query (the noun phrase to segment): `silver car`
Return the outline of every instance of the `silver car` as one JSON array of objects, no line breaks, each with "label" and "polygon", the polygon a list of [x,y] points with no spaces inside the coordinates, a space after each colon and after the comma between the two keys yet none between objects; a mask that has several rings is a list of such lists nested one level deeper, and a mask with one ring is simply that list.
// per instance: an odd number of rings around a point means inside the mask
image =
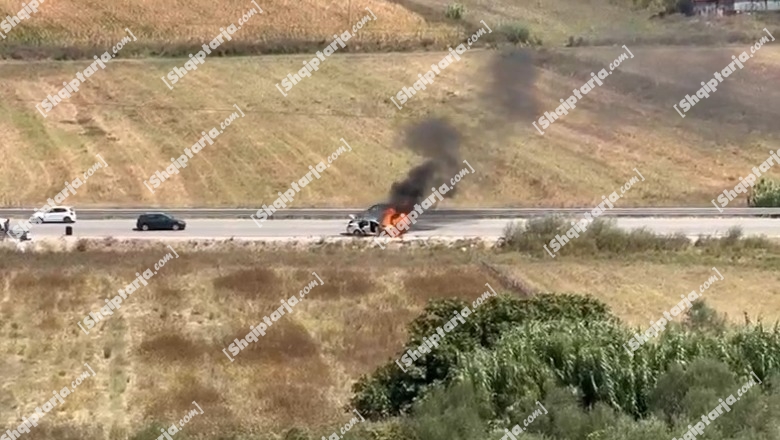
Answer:
[{"label": "silver car", "polygon": [[357,217],[354,215],[350,215],[350,220],[346,228],[347,235],[361,236],[376,235],[379,231],[379,223],[376,219],[363,217]]}]

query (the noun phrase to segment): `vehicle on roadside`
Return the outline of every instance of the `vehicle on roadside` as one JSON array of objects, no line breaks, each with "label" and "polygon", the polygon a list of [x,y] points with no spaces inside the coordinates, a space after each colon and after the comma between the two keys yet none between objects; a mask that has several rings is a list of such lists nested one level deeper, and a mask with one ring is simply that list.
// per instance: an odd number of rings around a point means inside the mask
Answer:
[{"label": "vehicle on roadside", "polygon": [[410,212],[415,208],[410,204],[403,204],[405,203],[398,204],[380,203],[371,206],[356,216],[360,218],[374,219],[381,222],[382,218],[386,215],[388,211],[392,208],[396,211],[406,213]]},{"label": "vehicle on roadside", "polygon": [[380,220],[383,214],[391,205],[382,203],[383,204],[376,204],[371,206],[363,213],[365,217],[372,218],[376,218],[374,219]]},{"label": "vehicle on roadside", "polygon": [[76,214],[72,207],[59,206],[55,206],[43,211],[37,211],[30,217],[30,221],[36,223],[75,223],[76,219],[77,219]]},{"label": "vehicle on roadside", "polygon": [[141,231],[156,230],[184,230],[186,226],[186,222],[175,218],[169,214],[161,213],[146,213],[139,216],[136,223],[136,229]]},{"label": "vehicle on roadside", "polygon": [[354,215],[349,215],[351,220],[347,225],[347,234],[352,235],[378,235],[391,223],[414,209],[410,204],[396,204],[380,203],[371,206],[364,211]]},{"label": "vehicle on roadside", "polygon": [[379,222],[377,219],[364,217],[357,217],[354,215],[350,215],[350,220],[346,227],[346,231],[348,235],[360,236],[375,235],[379,232]]}]

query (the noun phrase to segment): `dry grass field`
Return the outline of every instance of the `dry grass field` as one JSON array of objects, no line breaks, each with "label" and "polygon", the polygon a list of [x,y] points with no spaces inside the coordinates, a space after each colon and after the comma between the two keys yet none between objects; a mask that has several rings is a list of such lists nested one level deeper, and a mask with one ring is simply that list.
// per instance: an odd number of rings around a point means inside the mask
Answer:
[{"label": "dry grass field", "polygon": [[742,38],[767,26],[771,29],[779,23],[776,16],[742,16],[713,18],[700,17],[692,18],[673,16],[661,20],[650,18],[657,10],[646,10],[633,7],[634,0],[601,0],[548,2],[544,1],[503,1],[461,0],[454,2],[447,0],[398,0],[402,5],[428,18],[434,18],[450,4],[455,3],[463,4],[466,10],[464,21],[475,24],[482,20],[498,28],[509,25],[522,25],[529,29],[532,36],[540,38],[546,47],[558,47],[568,42],[569,37],[583,38],[586,43],[601,45],[608,44],[622,45],[631,43],[688,45],[693,44],[720,44]]},{"label": "dry grass field", "polygon": [[[559,47],[571,36],[596,44],[623,44],[640,42],[665,44],[716,43],[732,42],[766,26],[774,27],[778,22],[774,17],[738,17],[717,19],[680,19],[650,20],[653,11],[632,8],[630,0],[566,0],[553,3],[538,1],[510,2],[487,2],[472,0],[353,0],[340,2],[321,0],[265,0],[258,3],[265,13],[252,18],[239,30],[230,46],[245,52],[248,47],[260,48],[252,53],[287,52],[304,42],[331,40],[334,33],[350,29],[365,13],[368,6],[378,18],[361,30],[358,40],[352,42],[347,50],[372,50],[376,48],[417,48],[450,43],[460,30],[472,31],[483,20],[493,29],[518,25],[526,27],[548,47]],[[106,2],[91,0],[67,0],[55,2],[48,0],[40,4],[38,12],[9,32],[0,49],[0,56],[10,50],[14,57],[30,58],[32,53],[44,49],[109,47],[125,35],[127,27],[140,39],[124,50],[122,56],[143,56],[146,52],[164,56],[181,52],[174,48],[210,40],[224,27],[236,22],[253,4],[248,0],[227,0],[216,4],[200,0],[191,1],[155,2],[143,0],[121,0]],[[448,6],[456,3],[464,4],[466,13],[460,21],[446,19],[445,14]],[[0,0],[0,16],[15,15],[20,9],[20,4],[12,0]]]},{"label": "dry grass field", "polygon": [[[485,291],[485,282],[496,283],[460,254],[450,253],[427,263],[396,253],[361,255],[345,252],[257,252],[250,249],[192,254],[179,248],[180,259],[171,259],[147,285],[129,297],[118,312],[85,334],[76,325],[90,311],[97,310],[110,295],[170,251],[163,248],[129,253],[103,252],[39,255],[4,254],[0,275],[0,338],[3,342],[0,359],[0,426],[12,423],[20,413],[27,414],[85,370],[85,361],[98,373],[83,384],[28,438],[51,438],[52,428],[66,428],[57,439],[93,438],[88,432],[101,426],[107,431],[134,433],[153,421],[179,420],[197,400],[205,412],[186,427],[191,435],[215,434],[240,427],[257,432],[286,429],[294,425],[316,426],[339,419],[353,381],[392,357],[405,340],[405,325],[418,314],[429,298],[458,296],[471,301]],[[312,289],[306,300],[268,329],[267,336],[238,354],[232,364],[222,352],[236,337],[242,337],[278,305],[314,279],[313,270],[325,283]],[[438,265],[447,262],[446,271]]]},{"label": "dry grass field", "polygon": [[[141,0],[120,0],[105,2],[90,0],[75,0],[57,1],[47,0],[38,7],[39,11],[10,31],[4,44],[34,47],[110,47],[126,35],[125,28],[129,28],[138,39],[133,45],[149,47],[174,46],[189,43],[201,44],[211,40],[220,32],[220,28],[233,24],[237,25],[240,17],[255,5],[248,0],[229,0],[218,2],[183,0],[160,2]],[[429,23],[423,18],[399,5],[380,0],[355,0],[347,2],[338,2],[322,0],[266,0],[257,2],[264,14],[251,17],[234,36],[234,44],[262,44],[271,42],[333,40],[332,35],[349,29],[369,12],[364,9],[368,6],[377,18],[358,32],[359,41],[366,43],[394,43],[423,38],[440,39],[454,31],[454,27],[440,23]],[[0,16],[14,15],[21,9],[20,3],[12,0],[0,0]]]},{"label": "dry grass field", "polygon": [[[471,50],[439,76],[434,84],[410,99],[400,112],[388,99],[442,57],[440,53],[349,55],[328,59],[316,74],[293,87],[284,98],[274,85],[299,65],[304,56],[276,56],[209,59],[169,90],[159,78],[176,64],[173,60],[117,61],[95,74],[80,92],[57,106],[43,119],[34,105],[87,65],[83,61],[22,63],[8,62],[0,65],[5,86],[0,92],[0,177],[0,205],[39,206],[95,162],[97,152],[109,163],[67,200],[75,206],[261,206],[338,148],[342,137],[354,148],[337,159],[318,181],[301,190],[292,207],[361,206],[383,199],[391,185],[421,160],[402,146],[402,132],[427,116],[446,117],[462,134],[461,154],[478,172],[463,183],[458,198],[442,202],[451,206],[589,206],[620,187],[638,169],[648,179],[620,200],[622,206],[692,205],[709,206],[710,201],[779,146],[773,130],[780,112],[778,91],[769,85],[776,77],[780,54],[770,43],[708,99],[696,105],[682,120],[672,106],[748,46],[738,45],[720,48],[630,47],[636,58],[625,60],[603,84],[582,99],[575,110],[550,126],[542,137],[530,123],[545,111],[552,110],[578,86],[625,51],[620,47],[579,48],[536,52],[531,86],[537,109],[527,116],[504,123],[498,103],[487,98],[489,90],[504,90],[504,84],[491,81],[494,51]],[[199,139],[199,132],[213,128],[235,111],[235,103],[245,112],[181,171],[151,194],[142,183]],[[745,206],[744,198],[729,206]]]},{"label": "dry grass field", "polygon": [[[0,426],[12,424],[82,372],[85,361],[97,372],[28,435],[30,439],[62,439],[123,438],[153,423],[177,420],[197,401],[205,411],[184,428],[194,437],[228,433],[240,426],[245,432],[276,433],[295,425],[317,427],[341,420],[353,380],[393,358],[405,340],[405,327],[431,298],[458,297],[471,302],[485,290],[485,282],[506,293],[500,282],[473,260],[471,254],[459,250],[375,251],[356,252],[344,249],[258,251],[247,246],[195,251],[182,245],[176,248],[181,258],[170,260],[149,283],[124,302],[120,310],[84,335],[76,322],[102,305],[107,297],[170,251],[159,244],[132,251],[106,250],[66,253],[34,254],[2,253],[0,297]],[[710,274],[711,261],[691,259],[689,263],[646,263],[627,265],[624,261],[565,259],[552,263],[504,253],[482,255],[505,271],[543,290],[587,294],[601,298],[629,323],[641,324],[667,310],[679,295],[698,287]],[[708,303],[739,321],[744,311],[772,322],[780,317],[780,278],[772,268],[751,268],[750,257],[738,262],[718,261],[714,263],[726,278],[705,292]],[[267,330],[267,335],[238,354],[232,364],[221,351],[286,299],[313,279],[312,270],[322,278],[325,285],[314,287],[307,298]]]},{"label": "dry grass field", "polygon": [[[545,261],[527,260],[512,263],[513,270],[507,271],[516,277],[520,277],[533,288],[543,291],[576,293],[590,295],[610,305],[614,313],[631,325],[644,326],[651,320],[655,320],[680,301],[680,295],[699,290],[710,277],[716,274],[706,262],[696,261],[686,264],[634,261],[570,261],[560,264],[551,264]],[[759,318],[771,324],[780,319],[780,303],[777,298],[780,293],[780,276],[767,267],[751,267],[747,264],[731,265],[718,262],[713,264],[725,278],[716,282],[703,292],[702,298],[711,306],[728,317],[732,322],[743,323],[745,314],[754,321]]]}]

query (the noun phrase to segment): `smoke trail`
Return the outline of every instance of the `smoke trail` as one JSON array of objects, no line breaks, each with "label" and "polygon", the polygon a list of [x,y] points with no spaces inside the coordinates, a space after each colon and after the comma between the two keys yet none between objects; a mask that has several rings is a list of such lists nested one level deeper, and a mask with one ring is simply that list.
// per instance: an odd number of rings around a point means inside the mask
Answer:
[{"label": "smoke trail", "polygon": [[[409,128],[405,137],[405,144],[409,149],[426,158],[424,162],[410,170],[405,179],[392,185],[390,193],[390,203],[395,206],[404,205],[412,205],[419,202],[430,195],[432,187],[438,187],[445,182],[449,183],[451,177],[458,172],[461,162],[459,151],[461,142],[461,137],[457,130],[446,121],[439,119],[427,119]],[[457,192],[453,189],[443,197],[451,197]]]},{"label": "smoke trail", "polygon": [[[419,202],[431,194],[432,187],[438,187],[449,181],[463,167],[461,153],[462,135],[453,125],[439,118],[429,118],[413,125],[405,133],[404,144],[412,151],[424,157],[425,161],[409,171],[403,180],[392,184],[390,192],[390,204],[394,206],[409,206]],[[483,133],[489,131],[498,135],[499,140],[508,134],[506,130],[535,117],[537,111],[533,91],[536,75],[530,51],[510,50],[497,54],[488,66],[487,77],[490,81],[480,99],[487,114],[480,122],[478,129]],[[449,199],[457,194],[456,187],[443,195]]]}]

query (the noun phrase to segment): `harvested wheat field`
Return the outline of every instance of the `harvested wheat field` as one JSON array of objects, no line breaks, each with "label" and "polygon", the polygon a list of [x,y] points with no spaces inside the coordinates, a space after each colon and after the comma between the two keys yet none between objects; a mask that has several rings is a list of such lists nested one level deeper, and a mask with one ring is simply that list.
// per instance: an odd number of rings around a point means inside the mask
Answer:
[{"label": "harvested wheat field", "polygon": [[[424,38],[441,39],[453,33],[455,27],[435,23],[429,24],[421,17],[396,4],[379,0],[356,0],[348,2],[272,0],[268,1],[229,0],[218,3],[203,1],[183,1],[161,2],[126,0],[106,2],[87,0],[47,1],[40,4],[38,12],[9,31],[4,43],[10,46],[23,45],[28,48],[44,47],[111,47],[126,35],[126,27],[139,39],[124,50],[124,57],[129,51],[139,54],[143,52],[133,46],[159,48],[169,53],[177,45],[208,42],[231,24],[239,26],[239,19],[252,9],[262,8],[263,13],[249,16],[233,36],[233,46],[303,41],[333,40],[332,34],[350,30],[367,15],[370,19],[355,33],[359,42],[373,44],[389,44]],[[0,9],[3,17],[16,14],[21,8],[19,3],[11,0],[1,0]]]},{"label": "harvested wheat field", "polygon": [[[572,110],[540,134],[530,123],[555,107],[594,72],[607,67],[625,49],[604,47],[538,52],[526,77],[514,80],[492,77],[496,51],[469,50],[399,111],[389,99],[445,54],[441,53],[348,55],[328,59],[315,75],[294,86],[284,98],[274,86],[307,56],[274,56],[213,59],[181,79],[170,91],[160,78],[173,66],[172,61],[116,61],[95,74],[78,94],[54,107],[44,119],[34,106],[85,65],[84,61],[0,64],[0,74],[9,86],[0,91],[1,176],[18,185],[0,185],[0,204],[8,206],[39,206],[96,162],[99,152],[110,166],[100,170],[68,200],[76,206],[256,207],[268,202],[341,146],[342,137],[354,150],[341,155],[316,183],[303,188],[291,207],[352,207],[375,203],[421,158],[405,148],[403,132],[428,117],[446,119],[458,133],[461,154],[478,173],[462,183],[457,198],[443,202],[452,206],[592,206],[605,194],[618,190],[637,170],[650,181],[637,185],[620,201],[621,206],[710,205],[710,201],[779,147],[773,128],[778,115],[778,91],[767,86],[780,62],[780,50],[765,45],[743,70],[737,71],[707,100],[699,103],[682,119],[672,107],[746,46],[690,50],[679,48],[630,48],[635,57],[628,59]],[[218,126],[234,112],[238,118],[179,172],[152,193],[142,183],[197,141],[201,132]],[[512,86],[533,97],[507,102]],[[520,101],[526,106],[517,112],[504,107]],[[729,206],[745,206],[744,198]],[[241,118],[234,104],[246,115]]]}]

